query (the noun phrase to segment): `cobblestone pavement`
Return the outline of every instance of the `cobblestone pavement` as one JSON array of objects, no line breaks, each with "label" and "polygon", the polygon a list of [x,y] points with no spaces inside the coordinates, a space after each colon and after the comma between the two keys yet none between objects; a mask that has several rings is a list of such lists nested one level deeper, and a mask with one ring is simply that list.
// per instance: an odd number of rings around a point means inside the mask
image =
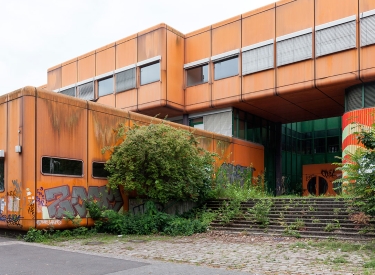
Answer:
[{"label": "cobblestone pavement", "polygon": [[246,235],[229,235],[213,233],[209,234],[200,234],[189,237],[143,237],[131,236],[77,240],[73,240],[55,244],[60,249],[72,251],[80,251],[89,253],[123,258],[134,257],[153,260],[187,263],[194,265],[208,266],[216,268],[236,270],[252,274],[326,274],[375,274],[375,269],[368,269],[363,267],[364,263],[374,259],[374,253],[370,251],[348,252],[316,246],[317,240],[297,239],[290,237],[265,237]]}]

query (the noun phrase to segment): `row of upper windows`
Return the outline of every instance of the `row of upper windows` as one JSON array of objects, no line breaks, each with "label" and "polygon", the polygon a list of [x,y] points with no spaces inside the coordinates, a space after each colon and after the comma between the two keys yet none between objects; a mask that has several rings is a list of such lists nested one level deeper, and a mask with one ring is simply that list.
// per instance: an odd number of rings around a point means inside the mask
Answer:
[{"label": "row of upper windows", "polygon": [[[349,49],[356,48],[356,16],[352,16],[315,27],[315,56],[318,57]],[[132,89],[136,87],[136,67],[131,68],[99,79],[95,82],[91,80],[83,84],[67,88],[60,89],[61,93],[87,100],[91,100],[95,99],[95,84],[97,84],[97,95],[99,97]],[[313,30],[311,28],[276,38],[276,66],[281,66],[313,58]],[[274,68],[274,39],[248,46],[242,49],[242,75],[250,74]],[[231,52],[222,54],[211,58],[213,62],[214,80],[217,80],[239,74],[239,68],[238,64],[239,54],[239,49]],[[209,57],[207,59],[187,64],[183,67],[186,69],[186,86],[189,87],[209,82]],[[361,46],[363,47],[368,45],[375,44],[375,10],[361,14]],[[160,80],[160,56],[156,63],[147,63],[147,60],[138,65],[140,76],[139,82],[141,86],[147,84]]]}]

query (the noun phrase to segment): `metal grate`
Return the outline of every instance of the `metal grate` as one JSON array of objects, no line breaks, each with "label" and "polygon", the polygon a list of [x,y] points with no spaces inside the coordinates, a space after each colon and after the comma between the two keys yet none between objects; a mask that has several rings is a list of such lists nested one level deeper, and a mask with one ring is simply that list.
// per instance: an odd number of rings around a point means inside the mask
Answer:
[{"label": "metal grate", "polygon": [[93,100],[94,98],[94,89],[93,82],[91,82],[78,86],[78,98],[80,98],[86,100]]},{"label": "metal grate", "polygon": [[127,70],[116,74],[116,92],[120,92],[135,88],[136,84],[136,69],[134,68]]},{"label": "metal grate", "polygon": [[356,47],[356,20],[330,27],[316,31],[316,57],[321,56],[349,49]]},{"label": "metal grate", "polygon": [[312,58],[312,33],[306,34],[291,38],[277,42],[277,66],[280,66]]},{"label": "metal grate", "polygon": [[351,111],[353,110],[362,108],[362,86],[358,86],[351,88],[346,91],[346,111]]},{"label": "metal grate", "polygon": [[370,83],[365,85],[365,95],[364,106],[365,108],[370,107],[375,107],[375,83]]},{"label": "metal grate", "polygon": [[268,45],[267,45],[247,51],[243,52],[242,57],[242,74],[244,75],[265,70],[270,69],[274,67],[274,54],[273,43]]},{"label": "metal grate", "polygon": [[361,19],[361,45],[362,47],[365,46],[373,44],[375,44],[375,15],[373,15]]},{"label": "metal grate", "polygon": [[59,93],[74,97],[76,96],[75,93],[76,88],[74,87],[67,89],[59,92]]}]

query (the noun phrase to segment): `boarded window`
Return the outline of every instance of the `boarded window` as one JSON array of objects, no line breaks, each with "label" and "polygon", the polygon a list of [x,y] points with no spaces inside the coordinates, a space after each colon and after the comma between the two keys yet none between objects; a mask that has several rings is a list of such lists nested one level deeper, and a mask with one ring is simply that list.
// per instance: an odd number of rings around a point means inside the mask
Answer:
[{"label": "boarded window", "polygon": [[356,21],[355,20],[348,22],[321,29],[316,31],[316,57],[322,56],[356,47]]},{"label": "boarded window", "polygon": [[92,177],[97,178],[103,178],[107,179],[108,175],[109,177],[109,172],[103,167],[105,167],[105,163],[103,162],[93,162],[92,171]]},{"label": "boarded window", "polygon": [[277,42],[277,66],[280,66],[293,63],[312,58],[312,33],[306,33],[308,34],[301,35],[280,41]]},{"label": "boarded window", "polygon": [[250,50],[247,50],[242,53],[242,74],[244,75],[265,70],[270,69],[274,67],[274,44],[273,43],[259,47],[254,48]]},{"label": "boarded window", "polygon": [[91,82],[78,86],[78,97],[85,100],[93,100],[94,98],[94,89],[93,82]]},{"label": "boarded window", "polygon": [[128,90],[135,88],[136,84],[136,68],[132,68],[116,74],[116,92],[120,92]]},{"label": "boarded window", "polygon": [[360,24],[361,30],[361,47],[373,44],[375,44],[375,15],[370,15],[372,16],[368,16],[361,19],[361,26]]},{"label": "boarded window", "polygon": [[82,177],[83,175],[83,161],[81,160],[70,159],[51,157],[42,157],[42,174],[49,175],[53,175]]}]

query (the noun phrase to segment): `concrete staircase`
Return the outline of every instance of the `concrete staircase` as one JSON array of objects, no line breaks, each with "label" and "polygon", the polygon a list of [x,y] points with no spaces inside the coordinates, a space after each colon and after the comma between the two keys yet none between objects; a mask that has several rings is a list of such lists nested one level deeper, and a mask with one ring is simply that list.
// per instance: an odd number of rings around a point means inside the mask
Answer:
[{"label": "concrete staircase", "polygon": [[[339,198],[301,198],[292,199],[280,198],[271,198],[273,203],[268,215],[269,221],[269,225],[263,225],[256,221],[248,209],[253,207],[259,200],[255,199],[241,204],[241,217],[235,218],[226,224],[218,220],[211,223],[210,230],[223,231],[230,233],[254,234],[269,235],[279,235],[312,238],[319,238],[364,239],[375,238],[374,224],[364,225],[356,224],[349,219],[348,208],[344,200]],[[213,210],[218,210],[225,200],[213,200],[207,202],[206,207]]]}]

